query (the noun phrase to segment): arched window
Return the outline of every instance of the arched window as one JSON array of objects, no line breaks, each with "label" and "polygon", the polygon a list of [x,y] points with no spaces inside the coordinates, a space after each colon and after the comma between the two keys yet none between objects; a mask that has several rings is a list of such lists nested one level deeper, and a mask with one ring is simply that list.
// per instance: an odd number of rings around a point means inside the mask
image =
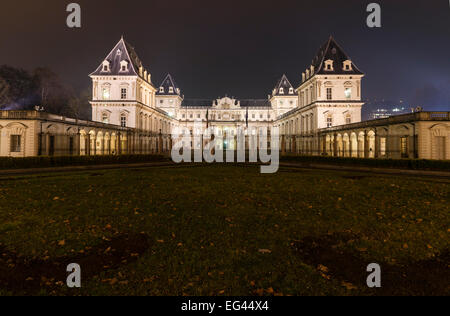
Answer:
[{"label": "arched window", "polygon": [[110,70],[110,65],[109,61],[105,60],[102,65],[102,72],[109,72]]},{"label": "arched window", "polygon": [[126,72],[128,69],[128,62],[124,60],[122,62],[121,60],[120,67],[120,72]]},{"label": "arched window", "polygon": [[281,87],[279,90],[279,94],[284,94],[284,88]]},{"label": "arched window", "polygon": [[352,62],[349,60],[347,60],[343,62],[343,67],[344,71],[351,71],[352,69]]}]

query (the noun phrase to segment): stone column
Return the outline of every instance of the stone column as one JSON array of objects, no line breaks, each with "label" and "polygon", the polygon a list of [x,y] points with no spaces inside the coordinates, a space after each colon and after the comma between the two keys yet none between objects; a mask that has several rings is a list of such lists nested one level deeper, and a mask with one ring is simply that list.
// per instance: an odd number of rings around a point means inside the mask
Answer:
[{"label": "stone column", "polygon": [[81,135],[79,131],[78,131],[76,139],[75,144],[76,155],[79,156],[81,155]]},{"label": "stone column", "polygon": [[349,156],[350,158],[353,157],[353,144],[351,134],[350,132],[349,139],[349,146],[348,150],[349,152]]},{"label": "stone column", "polygon": [[338,146],[337,137],[337,133],[334,133],[333,136],[333,156],[336,157],[338,156]]},{"label": "stone column", "polygon": [[91,155],[91,136],[89,132],[86,136],[85,141],[86,143],[85,148],[86,146],[85,152],[86,150],[86,155],[89,156]]},{"label": "stone column", "polygon": [[364,158],[369,158],[369,141],[368,132],[366,131],[364,131]]},{"label": "stone column", "polygon": [[160,129],[158,137],[158,153],[161,154],[163,150],[162,137],[162,133]]},{"label": "stone column", "polygon": [[374,158],[379,158],[380,154],[380,138],[376,131],[375,132],[375,139],[374,154]]},{"label": "stone column", "polygon": [[294,134],[292,137],[292,152],[295,153],[296,153],[297,150],[296,137]]}]

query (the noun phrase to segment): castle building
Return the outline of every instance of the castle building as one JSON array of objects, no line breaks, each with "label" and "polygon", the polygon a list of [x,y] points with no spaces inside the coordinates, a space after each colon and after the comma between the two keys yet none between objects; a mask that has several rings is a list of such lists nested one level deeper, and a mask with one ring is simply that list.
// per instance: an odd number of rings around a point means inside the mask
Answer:
[{"label": "castle building", "polygon": [[299,78],[300,84],[295,88],[286,76],[282,75],[266,99],[243,99],[227,96],[210,99],[198,99],[186,98],[172,75],[168,74],[158,86],[153,83],[150,71],[146,68],[131,45],[122,37],[90,76],[92,83],[92,121],[81,121],[35,111],[0,111],[0,156],[18,157],[48,155],[93,155],[135,153],[169,153],[173,144],[172,133],[176,127],[186,128],[193,134],[195,128],[213,127],[215,135],[223,136],[224,142],[217,146],[231,150],[236,149],[236,141],[231,136],[236,136],[239,128],[245,128],[247,135],[259,135],[264,131],[271,132],[278,127],[282,154],[327,155],[345,157],[450,159],[450,112],[426,112],[412,113],[383,119],[361,122],[362,96],[361,90],[364,74],[331,36],[324,44]]}]

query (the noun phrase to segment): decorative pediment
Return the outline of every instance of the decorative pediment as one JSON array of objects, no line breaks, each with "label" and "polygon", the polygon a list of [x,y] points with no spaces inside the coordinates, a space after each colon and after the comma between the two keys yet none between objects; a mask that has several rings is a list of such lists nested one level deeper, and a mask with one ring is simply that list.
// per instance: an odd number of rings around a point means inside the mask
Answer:
[{"label": "decorative pediment", "polygon": [[223,98],[219,99],[218,98],[214,108],[219,109],[223,109],[227,110],[232,109],[239,109],[240,107],[240,102],[233,98],[225,97]]}]

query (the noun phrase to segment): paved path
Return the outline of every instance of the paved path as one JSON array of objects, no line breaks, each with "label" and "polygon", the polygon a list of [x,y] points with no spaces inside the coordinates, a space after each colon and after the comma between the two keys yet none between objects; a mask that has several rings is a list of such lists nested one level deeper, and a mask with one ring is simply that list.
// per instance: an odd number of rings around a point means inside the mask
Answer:
[{"label": "paved path", "polygon": [[120,169],[139,168],[162,167],[172,166],[179,166],[173,162],[167,161],[169,162],[157,162],[141,163],[119,164],[92,165],[78,166],[68,166],[60,167],[40,168],[14,169],[0,170],[0,176],[31,174],[56,173],[54,172],[66,172],[100,170]]},{"label": "paved path", "polygon": [[313,169],[330,170],[337,171],[360,172],[364,172],[381,174],[398,175],[421,176],[450,178],[450,171],[436,171],[424,170],[402,169],[381,168],[367,167],[352,166],[344,165],[331,165],[316,163],[306,163],[284,162],[280,162],[280,167],[300,168],[307,169]]},{"label": "paved path", "polygon": [[[170,161],[165,162],[134,163],[126,164],[116,164],[96,165],[74,166],[43,168],[15,169],[0,170],[0,176],[28,175],[33,174],[57,173],[68,172],[78,172],[100,170],[110,170],[119,169],[142,168],[173,167],[201,167],[208,164],[196,164],[192,163],[182,164],[176,164]],[[335,171],[358,172],[395,175],[422,176],[430,177],[449,178],[450,180],[450,171],[440,171],[418,170],[400,169],[380,168],[339,165],[331,165],[315,163],[280,162],[280,167],[293,168],[326,170]],[[240,166],[247,166],[254,165],[256,164],[237,164]]]}]

